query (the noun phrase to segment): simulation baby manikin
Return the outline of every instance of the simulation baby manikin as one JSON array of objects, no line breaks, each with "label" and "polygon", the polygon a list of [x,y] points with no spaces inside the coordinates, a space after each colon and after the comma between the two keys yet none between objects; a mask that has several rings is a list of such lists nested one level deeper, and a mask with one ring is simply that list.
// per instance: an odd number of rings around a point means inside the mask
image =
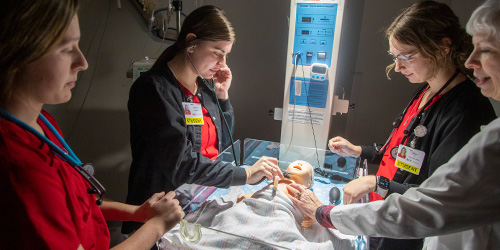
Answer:
[{"label": "simulation baby manikin", "polygon": [[[313,167],[305,161],[296,161],[289,165],[284,174],[285,178],[280,180],[263,187],[259,185],[258,191],[244,195],[244,190],[240,187],[231,187],[227,194],[205,201],[194,211],[186,215],[185,219],[190,225],[184,223],[185,227],[177,226],[162,237],[162,246],[158,249],[236,249],[277,249],[276,246],[288,249],[347,250],[354,250],[356,236],[344,235],[335,230],[329,229],[315,223],[315,219],[308,218],[302,214],[289,198],[290,195],[300,198],[301,195],[296,193],[288,195],[287,186],[292,183],[297,183],[310,188],[313,182]],[[199,225],[197,234],[192,232],[196,224]]]},{"label": "simulation baby manikin", "polygon": [[[289,194],[289,193],[286,187],[291,183],[295,183],[303,185],[308,188],[312,187],[314,179],[314,172],[312,167],[307,161],[298,160],[291,163],[288,167],[284,173],[286,177],[285,179],[279,179],[279,181],[277,176],[275,182],[268,185],[273,185],[279,190],[286,194],[296,196],[299,194]],[[315,221],[311,218],[305,216],[304,221],[300,224],[305,228],[309,228]],[[246,198],[250,197],[255,193],[252,193],[239,197],[238,202]]]}]

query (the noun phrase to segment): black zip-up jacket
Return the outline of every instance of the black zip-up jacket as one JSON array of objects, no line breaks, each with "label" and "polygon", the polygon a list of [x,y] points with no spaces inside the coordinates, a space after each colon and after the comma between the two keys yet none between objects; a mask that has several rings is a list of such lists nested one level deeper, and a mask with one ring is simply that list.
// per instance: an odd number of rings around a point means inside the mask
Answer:
[{"label": "black zip-up jacket", "polygon": [[[425,180],[440,166],[449,161],[452,156],[467,143],[472,136],[479,132],[481,126],[487,124],[496,118],[494,110],[488,98],[484,97],[472,81],[467,80],[460,83],[447,92],[424,112],[420,123],[426,127],[428,132],[424,137],[417,139],[415,148],[425,152],[425,158],[420,171],[419,176],[404,170],[398,169],[393,179],[390,184],[388,195],[394,192],[402,194],[411,187],[418,186]],[[385,151],[378,152],[374,146],[362,146],[362,151],[361,158],[366,159],[371,163],[375,164],[379,164]],[[417,98],[426,87],[426,83],[422,87],[417,90],[410,103]],[[415,136],[412,130],[406,144],[408,147]]]},{"label": "black zip-up jacket", "polygon": [[[157,192],[174,190],[185,183],[226,188],[233,185],[242,185],[246,183],[246,173],[244,169],[217,160],[213,161],[203,156],[200,151],[201,145],[201,125],[186,125],[182,102],[188,102],[185,94],[171,71],[166,64],[157,65],[137,79],[131,87],[128,104],[130,124],[130,139],[133,159],[130,170],[126,203],[136,205],[140,205]],[[210,114],[216,127],[219,153],[231,143],[229,134],[219,111],[216,101],[216,96],[202,80],[198,78],[198,90],[196,94],[200,101]],[[234,111],[229,100],[219,100],[224,116],[231,130],[234,130]],[[132,223],[124,223],[122,232],[127,233],[132,231],[127,225]],[[137,229],[137,225],[131,229]]]},{"label": "black zip-up jacket", "polygon": [[[471,80],[466,80],[457,85],[447,92],[424,112],[420,123],[426,127],[428,132],[424,137],[417,139],[415,148],[425,152],[425,156],[419,176],[404,170],[398,169],[395,174],[393,179],[390,184],[388,193],[386,197],[392,193],[397,193],[402,194],[411,187],[419,186],[424,181],[439,167],[450,160],[454,154],[460,150],[470,139],[474,135],[480,131],[480,127],[489,123],[496,118],[494,110],[489,100],[481,94],[480,90]],[[384,238],[374,238],[370,242],[372,249],[421,249],[423,241],[419,239],[413,240],[400,240]],[[378,152],[375,146],[362,146],[362,151],[361,158],[368,159],[368,161],[374,164],[379,164],[385,151]],[[410,103],[417,98],[422,93],[428,84],[425,84],[417,90]],[[411,141],[416,137],[412,130],[411,133],[405,145],[410,146]],[[378,240],[382,240],[379,242],[374,242]]]}]

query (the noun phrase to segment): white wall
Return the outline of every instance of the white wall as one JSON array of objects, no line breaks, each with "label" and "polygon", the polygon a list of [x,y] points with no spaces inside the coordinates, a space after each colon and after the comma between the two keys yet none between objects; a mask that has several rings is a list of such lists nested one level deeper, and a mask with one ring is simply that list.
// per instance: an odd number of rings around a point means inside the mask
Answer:
[{"label": "white wall", "polygon": [[[86,0],[80,12],[81,39],[80,46],[90,65],[88,70],[81,73],[71,101],[66,104],[47,108],[57,119],[69,144],[83,162],[93,162],[96,168],[96,176],[108,190],[107,197],[121,201],[125,200],[129,167],[131,160],[127,103],[129,90],[132,82],[125,74],[132,60],[141,60],[144,56],[157,57],[171,42],[162,44],[148,35],[145,21],[129,0],[121,0],[122,8],[118,9],[116,0]],[[390,61],[387,55],[388,44],[384,37],[383,30],[401,10],[416,1],[410,0],[347,0],[344,27],[344,38],[341,42],[340,66],[337,85],[345,88],[347,96],[355,106],[355,110],[341,116],[334,116],[330,136],[341,135],[358,144],[368,144],[385,140],[394,117],[403,109],[416,87],[397,73],[392,74],[392,82],[385,78],[385,67]],[[237,37],[228,61],[234,75],[230,95],[236,114],[237,125],[234,135],[235,139],[254,138],[279,142],[281,123],[267,114],[269,110],[282,106],[288,30],[289,0],[207,0],[202,2],[220,7],[226,11],[235,28]],[[480,0],[464,1],[450,0],[445,2],[452,6],[464,25],[474,8],[480,4]],[[184,0],[184,11],[187,15],[200,1]]]}]

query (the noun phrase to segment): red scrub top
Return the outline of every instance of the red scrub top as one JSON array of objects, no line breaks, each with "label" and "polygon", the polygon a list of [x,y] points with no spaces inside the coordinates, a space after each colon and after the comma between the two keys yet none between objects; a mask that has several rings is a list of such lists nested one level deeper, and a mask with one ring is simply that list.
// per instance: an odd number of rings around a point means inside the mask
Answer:
[{"label": "red scrub top", "polygon": [[[0,119],[0,202],[0,219],[3,229],[0,235],[0,249],[77,249],[80,244],[86,249],[109,249],[110,235],[104,218],[94,196],[86,192],[90,186],[83,177],[67,163],[56,156],[49,147],[34,135],[11,122]],[[38,118],[38,122],[42,127],[49,139],[62,148],[59,142],[46,126]],[[52,116],[43,110],[42,113],[60,133],[60,130]]]},{"label": "red scrub top", "polygon": [[[202,154],[204,156],[211,159],[213,162],[218,156],[218,144],[217,133],[216,128],[210,115],[206,108],[202,104],[203,119],[204,123],[201,127],[201,146],[200,151]],[[198,97],[192,93],[179,82],[180,85],[187,96],[191,96],[193,103],[201,103]]]},{"label": "red scrub top", "polygon": [[[400,145],[402,140],[404,137],[404,132],[407,128],[411,121],[411,120],[422,110],[418,108],[424,95],[426,91],[423,91],[416,100],[415,99],[405,114],[401,123],[399,127],[395,129],[395,130],[389,142],[385,151],[377,172],[375,176],[383,176],[391,180],[392,180],[395,174],[398,169],[395,165],[395,160],[390,154],[392,149]],[[370,193],[370,201],[380,200],[384,199],[381,196],[375,193]],[[426,108],[426,110],[434,104],[443,94],[433,97],[431,102]]]}]

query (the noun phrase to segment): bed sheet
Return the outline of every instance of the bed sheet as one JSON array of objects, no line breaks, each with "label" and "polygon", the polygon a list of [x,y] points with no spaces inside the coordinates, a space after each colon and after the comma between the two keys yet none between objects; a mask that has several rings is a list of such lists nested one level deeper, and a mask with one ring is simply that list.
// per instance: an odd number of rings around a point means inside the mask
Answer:
[{"label": "bed sheet", "polygon": [[158,245],[160,249],[297,249],[355,249],[357,237],[342,234],[336,230],[325,228],[316,223],[306,230],[300,225],[304,217],[293,205],[291,201],[284,193],[269,186],[257,191],[253,196],[238,203],[236,201],[238,197],[247,193],[242,187],[231,187],[226,194],[216,198],[207,200],[200,205],[197,210],[186,215],[185,220],[191,223],[196,223],[202,226],[202,237],[197,243],[190,243],[182,238],[179,225],[164,235]]}]

